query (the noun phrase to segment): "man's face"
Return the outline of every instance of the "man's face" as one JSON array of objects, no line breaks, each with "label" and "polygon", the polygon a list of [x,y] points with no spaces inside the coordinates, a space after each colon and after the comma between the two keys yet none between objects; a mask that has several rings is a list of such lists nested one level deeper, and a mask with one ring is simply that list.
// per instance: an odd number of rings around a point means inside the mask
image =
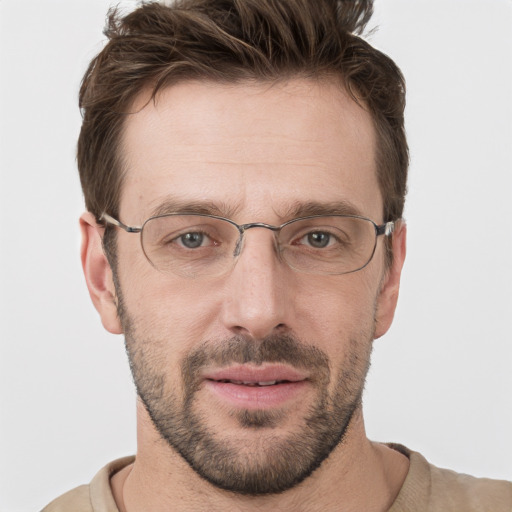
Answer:
[{"label": "man's face", "polygon": [[[374,336],[386,330],[376,320],[382,299],[379,289],[385,278],[384,247],[380,239],[372,262],[360,272],[342,275],[312,275],[293,271],[275,255],[274,234],[265,228],[246,231],[243,249],[233,269],[220,277],[192,278],[158,272],[144,257],[138,236],[118,231],[118,286],[119,310],[137,390],[153,423],[152,427],[204,478],[219,487],[247,494],[278,492],[288,489],[312,473],[342,440],[359,406]],[[370,116],[335,84],[295,80],[280,84],[225,85],[192,82],[170,87],[159,94],[155,103],[142,96],[126,122],[122,150],[127,170],[120,205],[120,220],[129,225],[140,225],[157,211],[209,211],[240,223],[259,222],[278,225],[300,215],[329,212],[336,205],[382,223],[382,202],[375,170],[375,136]]]}]

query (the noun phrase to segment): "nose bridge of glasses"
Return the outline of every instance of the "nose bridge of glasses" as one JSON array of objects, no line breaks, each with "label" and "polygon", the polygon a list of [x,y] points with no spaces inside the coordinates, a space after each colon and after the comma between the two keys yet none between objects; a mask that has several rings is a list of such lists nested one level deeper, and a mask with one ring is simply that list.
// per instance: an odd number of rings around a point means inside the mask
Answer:
[{"label": "nose bridge of glasses", "polygon": [[267,229],[275,233],[279,233],[282,227],[259,222],[249,223],[237,226],[239,231],[240,236],[236,244],[233,255],[235,257],[239,256],[243,247],[243,241],[245,232],[250,229],[255,228],[262,228]]}]

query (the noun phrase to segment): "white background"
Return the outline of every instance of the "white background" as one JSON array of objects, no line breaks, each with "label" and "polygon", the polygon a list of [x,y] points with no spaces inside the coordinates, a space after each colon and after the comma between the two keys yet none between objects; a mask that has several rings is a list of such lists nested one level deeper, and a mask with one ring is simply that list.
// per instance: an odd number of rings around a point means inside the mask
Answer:
[{"label": "white background", "polygon": [[[396,60],[408,80],[407,126],[412,160],[406,217],[409,228],[409,246],[400,302],[393,329],[377,343],[366,393],[367,430],[371,439],[400,442],[422,453],[435,464],[478,475],[512,479],[512,336],[510,330],[512,315],[512,99],[512,0],[376,0],[377,11],[373,23],[381,27],[370,40]],[[76,99],[79,82],[89,60],[101,49],[103,20],[110,0],[0,0],[1,146],[0,209],[0,512],[35,511],[62,492],[87,481],[108,461],[135,451],[134,393],[121,338],[105,333],[89,300],[79,264],[78,217],[83,208],[74,155],[80,120]]]}]

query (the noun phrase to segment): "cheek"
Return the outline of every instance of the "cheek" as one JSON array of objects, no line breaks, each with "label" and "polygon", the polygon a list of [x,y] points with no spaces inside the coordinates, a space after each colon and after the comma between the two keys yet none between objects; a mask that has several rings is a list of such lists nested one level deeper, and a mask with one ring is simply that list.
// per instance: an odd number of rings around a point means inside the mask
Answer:
[{"label": "cheek", "polygon": [[327,353],[333,365],[337,366],[348,357],[348,353],[352,350],[351,345],[354,341],[365,344],[372,341],[375,324],[375,309],[377,290],[372,276],[361,273],[356,273],[336,277],[330,276],[326,279],[316,280],[313,287],[310,282],[309,293],[297,294],[297,317],[296,334],[306,342],[315,344]]},{"label": "cheek", "polygon": [[130,320],[136,338],[162,347],[162,353],[169,353],[173,359],[193,348],[200,341],[208,340],[209,328],[215,320],[217,308],[213,294],[209,294],[202,284],[190,279],[183,279],[157,272],[145,259],[133,258],[120,268],[120,282],[124,308]]},{"label": "cheek", "polygon": [[337,276],[316,276],[312,279],[308,275],[308,282],[301,285],[295,296],[297,303],[297,318],[307,318],[314,326],[332,330],[338,328],[355,326],[370,314],[373,314],[377,293],[376,278],[363,271],[362,272]]}]

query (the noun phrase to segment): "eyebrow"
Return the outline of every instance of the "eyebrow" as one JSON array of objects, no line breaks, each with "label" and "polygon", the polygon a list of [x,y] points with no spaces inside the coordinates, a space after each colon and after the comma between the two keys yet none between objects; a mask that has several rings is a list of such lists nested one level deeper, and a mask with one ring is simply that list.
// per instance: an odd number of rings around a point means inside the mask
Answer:
[{"label": "eyebrow", "polygon": [[239,210],[239,206],[231,207],[223,203],[216,203],[212,201],[192,201],[180,199],[172,196],[168,196],[157,206],[150,212],[150,217],[160,216],[163,215],[177,213],[207,215],[211,215],[230,218]]},{"label": "eyebrow", "polygon": [[[232,219],[241,209],[240,205],[229,206],[225,203],[221,202],[205,201],[192,201],[180,199],[172,196],[168,196],[150,212],[150,217],[158,216],[177,213],[207,215],[212,215]],[[286,207],[281,211],[274,211],[282,221],[286,221],[301,217],[305,217],[319,215],[351,215],[362,216],[361,211],[348,200],[323,202],[317,201],[295,201]]]},{"label": "eyebrow", "polygon": [[282,217],[289,219],[319,215],[349,215],[362,216],[362,213],[355,205],[348,201],[343,200],[341,201],[322,202],[314,201],[301,202],[299,201],[293,203],[287,208]]}]

